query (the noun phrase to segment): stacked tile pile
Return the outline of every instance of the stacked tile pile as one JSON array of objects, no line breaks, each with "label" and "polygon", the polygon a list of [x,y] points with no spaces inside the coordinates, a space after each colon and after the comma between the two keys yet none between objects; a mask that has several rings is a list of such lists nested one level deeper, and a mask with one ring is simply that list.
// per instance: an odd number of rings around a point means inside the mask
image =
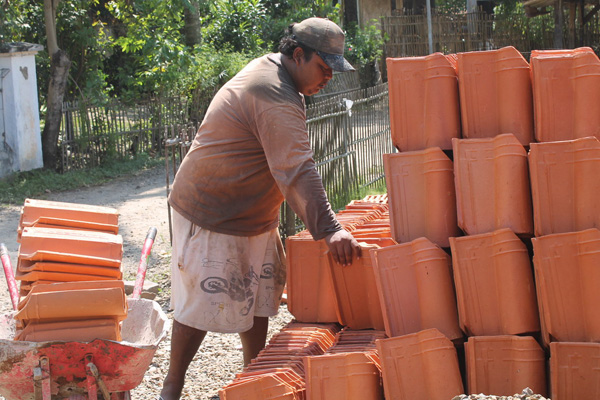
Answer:
[{"label": "stacked tile pile", "polygon": [[382,395],[381,374],[381,364],[376,349],[376,341],[386,337],[384,331],[370,330],[352,330],[345,328],[336,334],[335,342],[323,355],[304,357],[304,363],[306,374],[306,391],[308,399],[317,400],[324,400],[336,398],[343,399],[351,399],[358,396],[364,399],[380,399]]},{"label": "stacked tile pile", "polygon": [[[600,189],[599,141],[600,131],[600,62],[591,49],[532,52],[530,65],[512,46],[498,50],[457,54],[450,57],[439,54],[408,59],[388,59],[392,137],[400,153],[384,155],[393,238],[404,245],[426,238],[450,253],[459,325],[467,340],[464,347],[467,393],[485,393],[508,396],[528,386],[541,395],[551,394],[553,399],[600,398],[593,361],[600,355],[600,312],[594,305],[600,301],[597,289],[600,275],[596,272],[598,262],[600,214],[594,194]],[[449,339],[454,339],[439,326],[435,327]],[[385,382],[386,358],[381,355]],[[422,303],[431,302],[431,290]],[[390,300],[382,300],[385,309]],[[463,347],[455,340],[458,351]]]},{"label": "stacked tile pile", "polygon": [[112,208],[50,201],[27,199],[23,207],[18,229],[19,251],[15,277],[20,283],[21,298],[15,318],[19,329],[15,340],[36,341],[69,340],[85,342],[98,338],[121,341],[120,323],[128,313],[121,267],[123,248],[122,238],[118,233],[118,212]]},{"label": "stacked tile pile", "polygon": [[222,400],[233,400],[242,399],[251,400],[274,399],[283,399],[302,400],[306,399],[304,358],[316,355],[321,355],[333,345],[336,333],[341,329],[337,324],[310,324],[291,322],[278,333],[272,337],[269,343],[234,380],[219,391],[219,395]]}]

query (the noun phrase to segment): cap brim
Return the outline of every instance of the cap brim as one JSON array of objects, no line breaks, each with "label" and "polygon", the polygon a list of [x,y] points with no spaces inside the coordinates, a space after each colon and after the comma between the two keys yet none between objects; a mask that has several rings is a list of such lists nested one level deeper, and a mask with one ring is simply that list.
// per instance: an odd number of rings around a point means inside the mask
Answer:
[{"label": "cap brim", "polygon": [[353,71],[356,69],[341,55],[332,54],[321,52],[319,50],[318,54],[328,66],[332,68],[333,71],[342,72]]}]

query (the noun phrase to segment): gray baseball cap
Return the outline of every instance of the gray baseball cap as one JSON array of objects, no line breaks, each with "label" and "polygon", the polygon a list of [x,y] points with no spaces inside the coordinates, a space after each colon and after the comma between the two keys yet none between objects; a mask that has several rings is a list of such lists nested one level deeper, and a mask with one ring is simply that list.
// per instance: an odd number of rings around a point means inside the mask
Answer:
[{"label": "gray baseball cap", "polygon": [[309,47],[313,48],[326,64],[334,70],[340,72],[353,71],[355,70],[349,62],[343,57],[345,37],[344,33],[340,27],[329,19],[323,18],[314,17],[303,20],[302,22],[294,24],[292,28],[292,32],[296,40]]}]

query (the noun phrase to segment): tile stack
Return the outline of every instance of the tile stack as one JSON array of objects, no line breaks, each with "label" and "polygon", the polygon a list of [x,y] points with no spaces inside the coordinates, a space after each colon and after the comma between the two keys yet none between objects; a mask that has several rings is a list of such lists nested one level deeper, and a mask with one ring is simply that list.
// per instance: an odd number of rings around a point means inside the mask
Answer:
[{"label": "tile stack", "polygon": [[529,160],[534,216],[533,260],[541,323],[542,343],[550,349],[550,378],[552,399],[557,400],[580,398],[600,398],[599,373],[592,365],[600,354],[600,312],[596,306],[600,300],[597,288],[600,283],[597,255],[600,249],[600,226],[598,202],[594,199],[600,186],[600,167],[597,161],[600,150],[600,113],[592,111],[600,108],[600,60],[589,47],[572,50],[532,52],[531,59],[535,115],[535,136],[538,142],[530,145]]},{"label": "tile stack", "polygon": [[220,400],[231,400],[244,399],[248,400],[281,399],[302,400],[306,398],[304,357],[321,355],[333,345],[336,333],[341,329],[337,324],[310,324],[291,322],[271,338],[270,342],[231,383],[223,387],[219,392]]},{"label": "tile stack", "polygon": [[370,330],[352,330],[345,328],[336,334],[335,343],[322,355],[305,357],[304,362],[306,373],[306,391],[308,399],[316,400],[337,398],[349,400],[374,400],[382,398],[383,390],[381,379],[381,364],[376,349],[376,340],[386,337],[384,331]]},{"label": "tile stack", "polygon": [[[506,395],[522,392],[524,385],[555,399],[600,398],[597,372],[590,366],[600,350],[600,320],[598,287],[600,275],[596,272],[600,247],[600,214],[595,195],[600,189],[599,144],[600,132],[600,106],[600,61],[590,48],[532,52],[530,64],[512,47],[489,51],[388,60],[392,139],[400,153],[384,155],[392,237],[401,244],[372,252],[382,256],[417,240],[428,240],[450,253],[459,327],[468,339],[464,345],[467,392]],[[389,314],[393,303],[410,291],[426,290],[431,299],[435,290],[387,274],[381,285],[396,281],[406,285],[395,296],[381,301],[385,313]],[[401,307],[383,342],[404,337],[408,311],[418,307]],[[430,141],[432,125],[452,143]],[[446,110],[460,110],[460,132],[454,132],[456,118]],[[379,348],[385,383],[386,357]],[[451,340],[447,327],[433,326]],[[417,62],[422,64],[422,72],[411,72]],[[455,75],[452,86],[447,83],[453,67]],[[436,124],[437,120],[448,120],[448,127]],[[409,265],[393,259],[388,264]],[[463,351],[459,341],[454,339],[457,350]],[[432,99],[453,104],[441,106]],[[433,59],[445,68],[433,67]],[[550,375],[546,377],[546,363],[550,365]],[[413,123],[419,119],[432,123]]]},{"label": "tile stack", "polygon": [[27,199],[22,210],[18,231],[18,239],[20,243],[15,279],[19,280],[21,299],[16,316],[20,330],[16,336],[16,340],[35,341],[67,340],[88,341],[96,338],[120,340],[120,324],[128,313],[121,267],[123,248],[122,238],[118,233],[118,212],[113,208]]}]

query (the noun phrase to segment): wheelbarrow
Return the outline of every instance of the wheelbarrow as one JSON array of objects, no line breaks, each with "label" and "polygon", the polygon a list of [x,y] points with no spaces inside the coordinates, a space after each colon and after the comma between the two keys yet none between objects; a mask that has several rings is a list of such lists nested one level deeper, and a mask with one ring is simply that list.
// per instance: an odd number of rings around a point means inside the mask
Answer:
[{"label": "wheelbarrow", "polygon": [[[97,339],[90,342],[56,341],[42,342],[15,341],[16,325],[13,312],[0,316],[0,394],[8,400],[56,400],[60,399],[79,400],[130,400],[130,391],[140,384],[159,344],[166,335],[169,323],[167,317],[155,301],[140,298],[147,267],[147,262],[156,233],[156,228],[151,228],[145,241],[132,295],[128,300],[128,314],[122,325],[122,342]],[[2,245],[2,262],[10,292],[14,310],[19,301],[19,296],[6,246]]]}]

